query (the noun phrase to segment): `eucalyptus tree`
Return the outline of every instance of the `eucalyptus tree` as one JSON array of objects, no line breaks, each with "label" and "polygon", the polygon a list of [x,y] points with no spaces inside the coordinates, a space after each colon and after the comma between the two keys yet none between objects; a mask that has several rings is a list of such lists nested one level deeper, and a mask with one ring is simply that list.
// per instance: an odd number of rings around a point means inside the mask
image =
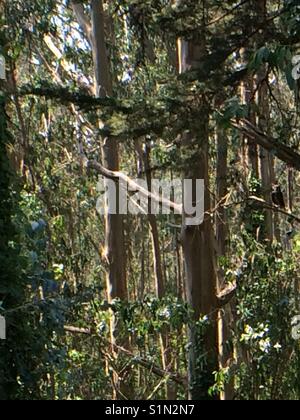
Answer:
[{"label": "eucalyptus tree", "polygon": [[[299,217],[271,204],[270,187],[275,175],[281,179],[286,165],[299,171],[296,81],[292,77],[292,56],[296,51],[298,31],[296,16],[299,11],[297,2],[243,1],[239,3],[214,0],[180,1],[149,0],[145,1],[28,1],[4,2],[5,34],[3,45],[7,60],[8,79],[4,86],[10,119],[6,119],[15,140],[15,146],[10,148],[13,166],[21,175],[23,206],[30,217],[39,220],[30,225],[39,253],[30,248],[32,278],[44,285],[55,284],[57,296],[50,299],[49,312],[37,311],[36,325],[51,321],[40,346],[50,358],[39,371],[38,391],[41,397],[49,396],[41,384],[44,377],[52,398],[63,397],[71,398],[186,397],[190,399],[268,397],[284,392],[295,362],[295,347],[287,336],[281,334],[275,323],[286,329],[295,292],[290,289],[290,280],[295,274],[296,256],[287,256],[278,244],[271,245],[274,235],[274,213],[283,215],[276,227],[294,226]],[[154,176],[162,178],[205,179],[205,221],[198,226],[188,226],[189,215],[130,217],[106,214],[103,220],[96,214],[97,174],[124,180],[137,188],[132,178],[146,175],[148,190]],[[45,298],[45,291],[32,282],[28,298],[35,302]],[[275,361],[280,358],[292,361],[289,373],[283,376]],[[292,198],[292,180],[289,175],[290,207],[296,208]],[[4,164],[7,160],[7,148],[3,147]],[[59,351],[61,345],[67,349],[63,355]],[[5,190],[10,189],[5,175]],[[50,314],[55,315],[54,328]],[[294,247],[289,238],[287,247]],[[176,386],[161,386],[171,382]]]}]

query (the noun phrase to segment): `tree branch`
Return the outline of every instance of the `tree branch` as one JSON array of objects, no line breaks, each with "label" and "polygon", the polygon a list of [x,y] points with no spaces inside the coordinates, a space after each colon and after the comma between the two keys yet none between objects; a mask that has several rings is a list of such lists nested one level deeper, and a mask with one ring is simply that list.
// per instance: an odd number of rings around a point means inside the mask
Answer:
[{"label": "tree branch", "polygon": [[236,294],[237,286],[236,284],[230,284],[222,290],[217,296],[217,307],[220,309],[227,305],[232,299]]},{"label": "tree branch", "polygon": [[[168,378],[179,385],[187,386],[187,379],[171,372],[164,370],[150,362],[134,354],[128,350],[122,347],[115,344],[111,343],[103,337],[98,338],[106,342],[109,346],[114,348],[115,350],[120,351],[128,356],[134,360],[134,362],[145,368],[149,370],[156,375],[162,378],[170,377]],[[88,328],[81,328],[70,326],[65,326],[64,329],[67,332],[75,334],[92,335],[93,333],[92,329]]]},{"label": "tree branch", "polygon": [[86,167],[94,170],[106,178],[111,179],[116,181],[121,180],[130,187],[131,191],[135,191],[138,192],[145,198],[152,200],[157,203],[166,208],[171,209],[178,214],[182,214],[183,210],[182,204],[178,204],[171,201],[163,197],[161,197],[149,191],[131,179],[130,177],[123,173],[118,171],[112,171],[105,168],[99,163],[95,161],[88,160],[84,155],[83,158],[83,162]]},{"label": "tree branch", "polygon": [[266,209],[270,210],[274,212],[280,213],[284,215],[290,217],[288,218],[292,219],[298,223],[300,223],[300,218],[291,213],[288,212],[284,210],[279,207],[274,206],[268,203],[264,200],[258,197],[254,196],[250,196],[248,199],[248,200],[253,201],[260,206]]},{"label": "tree branch", "polygon": [[267,135],[252,124],[246,119],[242,119],[239,123],[231,122],[231,125],[250,138],[262,147],[275,155],[279,159],[284,162],[298,171],[300,171],[300,154],[294,150],[290,147],[284,144],[279,142],[272,137]]},{"label": "tree branch", "polygon": [[123,113],[126,115],[135,113],[135,109],[124,105],[119,101],[112,97],[98,98],[90,95],[89,87],[87,85],[85,89],[80,89],[75,92],[71,92],[68,88],[52,83],[43,82],[43,86],[37,87],[27,84],[26,84],[19,87],[19,95],[24,96],[33,95],[38,96],[42,96],[48,99],[52,99],[58,101],[60,104],[67,105],[73,104],[77,106],[82,110],[90,111],[95,109],[104,108],[113,108],[114,111]]}]

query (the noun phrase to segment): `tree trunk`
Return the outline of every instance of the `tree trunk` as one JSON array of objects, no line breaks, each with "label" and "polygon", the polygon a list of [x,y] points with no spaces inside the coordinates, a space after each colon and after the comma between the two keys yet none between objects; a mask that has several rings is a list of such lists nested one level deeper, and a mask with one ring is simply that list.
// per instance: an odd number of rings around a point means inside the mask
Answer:
[{"label": "tree trunk", "polygon": [[[194,325],[189,332],[190,339],[189,360],[189,372],[190,398],[194,400],[204,399],[208,399],[208,389],[213,383],[211,373],[216,370],[217,364],[216,298],[216,276],[214,260],[213,233],[210,217],[205,220],[200,226],[187,226],[184,220],[182,232],[182,240],[185,263],[186,277],[186,289],[187,299],[194,312],[195,320],[197,322],[202,314],[209,316],[210,325],[203,339],[203,345],[202,347],[200,334]],[[203,150],[198,155],[196,165],[185,172],[185,179],[205,179],[205,210],[210,209],[210,198],[208,188],[208,174],[207,147],[203,146]],[[207,360],[207,368],[205,373],[203,372],[202,367],[198,366],[198,358],[206,352]],[[186,136],[185,141],[192,145],[194,139],[188,139]],[[202,378],[204,373],[207,378]],[[204,137],[207,133],[202,133]]]},{"label": "tree trunk", "polygon": [[[224,199],[228,192],[227,183],[227,168],[228,146],[228,140],[226,136],[225,130],[218,127],[217,130],[217,201],[219,202]],[[216,235],[217,237],[218,251],[220,255],[225,256],[226,254],[226,248],[228,235],[227,232],[227,226],[226,209],[222,206],[218,211],[216,224],[217,228]]]},{"label": "tree trunk", "polygon": [[[198,400],[208,399],[208,391],[213,382],[213,372],[218,370],[217,353],[217,315],[216,306],[217,281],[214,249],[213,244],[213,231],[210,217],[206,217],[203,223],[198,226],[187,226],[184,215],[182,231],[182,241],[185,264],[186,278],[186,293],[188,302],[193,309],[195,322],[199,321],[201,315],[209,316],[210,324],[205,333],[199,331],[195,325],[189,328],[189,336],[190,344],[188,357],[189,399]],[[198,131],[189,131],[183,134],[182,141],[182,147],[193,153],[186,163],[186,168],[184,172],[184,179],[204,179],[205,187],[205,211],[210,209],[209,177],[208,170],[208,138],[209,108],[203,96],[199,111],[199,124]],[[201,59],[205,50],[203,41],[201,44],[191,41],[179,40],[179,69],[182,74],[189,69],[196,68],[201,64]],[[206,364],[205,369],[199,360],[204,353],[206,357]]]},{"label": "tree trunk", "polygon": [[[110,214],[106,211],[105,220],[105,259],[107,263],[107,292],[109,301],[118,298],[122,300],[127,300],[126,267],[126,256],[124,242],[124,235],[123,216],[119,214]],[[103,5],[102,0],[92,0],[91,4],[92,20],[92,26],[94,42],[93,54],[94,58],[95,71],[96,93],[98,97],[112,96],[113,92],[105,40],[104,17]],[[119,171],[119,157],[118,144],[116,138],[107,137],[103,139],[102,154],[103,164],[107,169]],[[115,396],[118,399],[130,396],[130,389],[118,375],[114,375],[115,388],[117,392]],[[111,340],[113,347],[113,354],[115,354],[114,346],[119,337],[114,315],[111,314],[112,319],[111,324]],[[128,346],[127,340],[123,340],[122,345]],[[117,187],[117,198],[118,196],[118,185]]]},{"label": "tree trunk", "polygon": [[[253,78],[251,74],[243,83],[243,87],[242,91],[243,99],[244,103],[249,106],[249,112],[248,119],[252,124],[256,125],[256,118],[255,113],[253,110],[254,97],[255,97],[254,91],[254,87]],[[259,177],[259,166],[258,151],[258,147],[256,143],[250,138],[245,139],[247,153],[248,169],[257,180]],[[248,62],[246,56],[245,58],[246,62]]]},{"label": "tree trunk", "polygon": [[293,168],[288,168],[288,175],[287,179],[288,189],[288,209],[292,214],[294,206],[294,204],[293,206],[294,192],[294,172]]},{"label": "tree trunk", "polygon": [[[127,299],[126,274],[125,253],[124,240],[123,217],[118,214],[114,215],[106,214],[106,236],[105,256],[108,264],[107,282],[108,296],[110,300],[117,298],[123,299]],[[92,0],[91,5],[93,45],[93,53],[95,72],[95,87],[96,95],[100,97],[112,96],[112,85],[105,39],[104,20],[104,13],[102,0]],[[103,146],[102,150],[103,158],[103,165],[109,170],[119,171],[119,161],[118,144],[115,138],[106,137],[103,141]]]},{"label": "tree trunk", "polygon": [[[219,365],[221,370],[230,368],[234,357],[232,349],[229,342],[232,335],[231,331],[232,319],[232,307],[233,303],[229,303],[218,312],[218,321]],[[228,194],[227,179],[228,139],[224,129],[217,127],[217,201],[220,202]],[[217,238],[218,252],[220,257],[225,257],[227,254],[227,247],[228,235],[226,211],[222,206],[218,211],[216,224],[217,228]],[[234,400],[234,378],[232,377],[229,383],[225,383],[224,390],[220,395],[221,400]],[[218,291],[221,292],[225,287],[224,274],[219,268],[218,285]]]},{"label": "tree trunk", "polygon": [[[271,165],[272,165],[270,153],[266,150],[260,146],[260,169],[262,184],[262,192],[264,200],[271,205],[272,203],[271,197],[272,189],[272,185],[274,181],[272,178],[272,172]],[[267,77],[265,70],[261,76],[259,92],[258,93],[258,109],[260,110],[259,123],[259,127],[263,132],[268,133],[269,131],[268,123],[269,117],[268,90],[266,83],[263,81],[265,77]],[[273,212],[270,210],[265,210],[264,214],[265,218],[265,225],[264,238],[268,240],[271,244],[273,241],[274,235]]]},{"label": "tree trunk", "polygon": [[[258,124],[260,129],[269,135],[269,125],[270,113],[268,97],[268,87],[267,83],[268,75],[267,69],[263,67],[258,77],[258,105],[259,113]],[[272,204],[271,196],[272,190],[272,185],[274,181],[272,177],[272,167],[271,169],[272,162],[270,153],[260,146],[260,172],[262,183],[262,191],[264,200],[268,203]],[[271,243],[273,242],[274,236],[273,212],[270,210],[265,210],[265,224],[264,239],[267,239]],[[264,22],[266,15],[266,0],[257,0],[258,19]]]},{"label": "tree trunk", "polygon": [[[152,242],[153,258],[155,283],[156,297],[161,300],[165,295],[165,280],[163,272],[163,265],[160,244],[159,234],[156,217],[155,215],[151,214],[151,205],[149,202],[148,217]],[[149,192],[151,189],[152,179],[151,168],[151,150],[150,145],[146,143],[144,151],[138,142],[135,142],[139,157],[143,163]],[[170,369],[170,365],[172,362],[172,357],[169,344],[168,329],[165,329],[160,336],[160,343],[163,369],[166,370]],[[166,394],[168,400],[175,400],[177,394],[176,389],[177,387],[172,383],[168,383],[166,386]]]},{"label": "tree trunk", "polygon": [[[246,135],[243,140],[244,148],[244,157],[245,161],[242,163],[246,166],[248,174],[250,172],[255,178],[259,179],[259,169],[258,148],[257,144],[250,138],[249,139]],[[242,83],[241,88],[241,94],[242,102],[249,107],[248,119],[252,124],[256,125],[256,116],[253,105],[255,104],[255,88],[252,74],[249,74]],[[250,57],[249,51],[244,48],[241,51],[242,60],[245,64],[249,63]],[[251,6],[246,4],[246,8]]]}]

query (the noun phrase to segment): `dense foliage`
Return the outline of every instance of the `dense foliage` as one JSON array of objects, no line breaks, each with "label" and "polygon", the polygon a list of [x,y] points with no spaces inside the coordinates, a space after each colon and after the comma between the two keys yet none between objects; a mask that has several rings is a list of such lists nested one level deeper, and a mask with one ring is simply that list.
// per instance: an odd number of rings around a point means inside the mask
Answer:
[{"label": "dense foliage", "polygon": [[[298,400],[300,393],[300,343],[292,335],[292,321],[299,313],[300,214],[299,207],[299,93],[295,69],[298,50],[300,8],[297,1],[244,1],[194,0],[185,2],[164,0],[128,0],[104,2],[106,43],[113,95],[96,96],[94,90],[95,57],[94,47],[72,7],[80,5],[87,18],[91,15],[93,1],[4,0],[0,8],[0,54],[6,57],[7,81],[0,81],[0,311],[7,321],[7,341],[0,341],[0,399],[87,400],[121,398],[144,399],[187,399],[189,390],[199,388],[202,398],[256,400]],[[195,318],[188,296],[186,258],[183,252],[181,216],[171,214],[154,217],[130,215],[124,219],[124,259],[127,295],[111,299],[107,283],[108,261],[106,220],[97,213],[98,173],[85,164],[85,160],[103,162],[103,141],[108,138],[119,145],[120,170],[132,178],[177,179],[200,162],[199,156],[206,155],[211,204],[206,215],[212,223],[213,252],[218,281],[235,292],[227,303]],[[187,71],[178,74],[180,39],[201,50],[201,62],[193,63]],[[222,317],[227,331],[223,351],[207,346],[208,338]],[[271,203],[272,184],[281,184],[286,203],[285,210]],[[190,349],[195,344],[196,384],[190,378]],[[195,141],[187,145],[181,140],[190,132],[197,133]],[[159,275],[163,280],[163,292],[156,290]],[[224,353],[228,355],[225,363],[214,364]],[[197,335],[196,344],[192,343],[191,331]],[[268,148],[260,147],[266,140]]]}]

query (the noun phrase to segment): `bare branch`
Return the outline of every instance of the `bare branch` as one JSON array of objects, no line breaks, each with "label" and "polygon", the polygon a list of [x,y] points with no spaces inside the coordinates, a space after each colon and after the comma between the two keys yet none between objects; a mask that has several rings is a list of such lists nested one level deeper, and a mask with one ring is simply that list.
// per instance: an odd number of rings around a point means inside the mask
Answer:
[{"label": "bare branch", "polygon": [[178,204],[150,192],[134,181],[124,173],[117,171],[112,171],[105,168],[97,162],[88,160],[85,156],[82,156],[84,164],[87,168],[92,169],[96,171],[100,174],[105,177],[116,181],[120,180],[126,183],[130,187],[132,191],[136,191],[140,193],[144,197],[153,200],[158,203],[164,207],[171,209],[177,213],[182,215],[183,209],[182,204]]}]

